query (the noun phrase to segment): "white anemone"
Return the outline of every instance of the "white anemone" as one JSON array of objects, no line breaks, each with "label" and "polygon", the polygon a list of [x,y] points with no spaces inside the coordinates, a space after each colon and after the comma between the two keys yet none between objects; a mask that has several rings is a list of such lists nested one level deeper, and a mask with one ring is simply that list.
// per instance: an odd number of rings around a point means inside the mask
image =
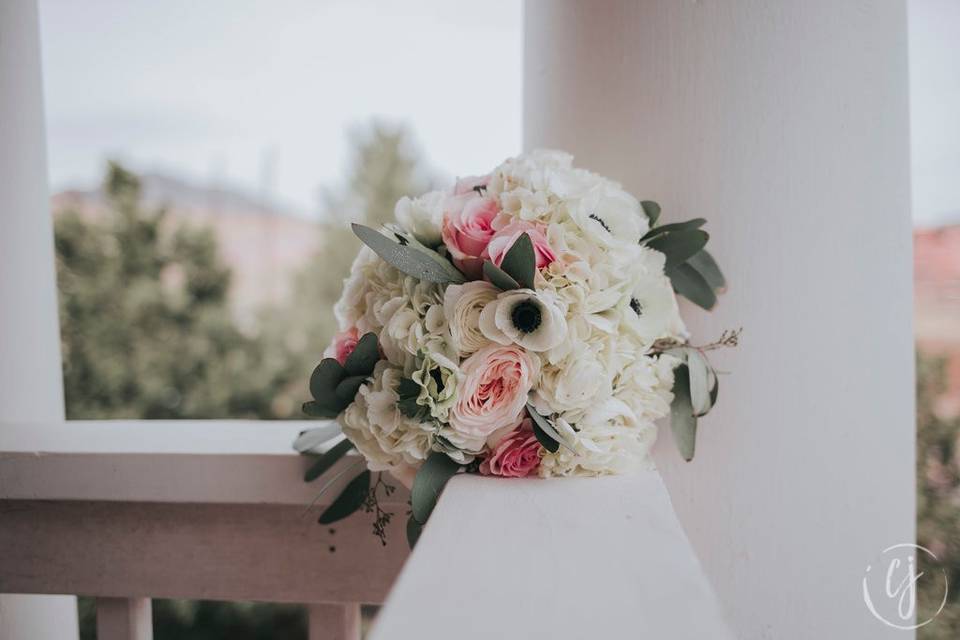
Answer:
[{"label": "white anemone", "polygon": [[531,351],[542,352],[558,346],[564,339],[567,333],[567,326],[563,310],[559,308],[551,296],[528,289],[519,289],[502,292],[496,299],[486,305],[480,315],[479,324],[481,332],[490,340],[503,345],[517,344]]}]

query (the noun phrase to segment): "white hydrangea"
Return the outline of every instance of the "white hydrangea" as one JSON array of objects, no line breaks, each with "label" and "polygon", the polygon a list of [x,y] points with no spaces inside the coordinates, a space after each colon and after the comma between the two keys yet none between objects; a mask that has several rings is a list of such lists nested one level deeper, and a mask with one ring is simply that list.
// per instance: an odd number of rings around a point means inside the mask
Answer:
[{"label": "white hydrangea", "polygon": [[[502,402],[514,412],[528,400],[543,415],[548,416],[573,447],[543,454],[537,473],[543,476],[592,475],[624,472],[650,466],[649,450],[658,433],[655,421],[669,414],[676,357],[649,354],[657,339],[685,340],[687,334],[669,278],[664,273],[664,255],[638,243],[650,226],[638,200],[613,181],[573,166],[569,153],[538,151],[507,160],[488,175],[462,181],[456,188],[399,200],[394,211],[398,224],[424,244],[445,252],[445,211],[452,199],[489,198],[500,208],[495,226],[472,229],[460,251],[469,251],[476,240],[518,220],[532,229],[556,259],[535,273],[535,288],[503,291],[483,280],[447,285],[433,284],[404,275],[365,247],[359,252],[335,309],[340,331],[376,332],[385,361],[378,362],[372,378],[338,419],[346,434],[376,470],[417,468],[431,451],[442,451],[463,465],[485,456],[516,422],[482,438],[450,428],[451,415],[460,402],[464,376],[460,370],[468,357],[499,345],[510,345],[529,360],[533,379],[528,398],[505,398],[493,379],[471,386],[477,408],[489,401]],[[398,409],[398,386],[415,382],[422,414],[408,417]],[[463,253],[482,260],[491,254]]]},{"label": "white hydrangea", "polygon": [[403,464],[417,466],[423,462],[430,452],[434,428],[432,423],[420,421],[404,416],[397,407],[398,395],[396,391],[403,371],[382,359],[375,367],[371,383],[361,387],[353,403],[339,416],[338,421],[344,433],[366,459],[370,469],[376,471],[388,470]]}]

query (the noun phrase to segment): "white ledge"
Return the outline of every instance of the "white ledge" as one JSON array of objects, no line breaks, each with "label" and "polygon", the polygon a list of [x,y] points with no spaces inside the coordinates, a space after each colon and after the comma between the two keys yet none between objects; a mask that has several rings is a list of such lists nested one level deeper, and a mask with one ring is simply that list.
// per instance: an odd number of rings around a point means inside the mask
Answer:
[{"label": "white ledge", "polygon": [[[291,445],[298,432],[317,423],[294,421],[71,421],[63,423],[0,423],[0,499],[57,500],[91,500],[153,502],[308,504],[319,490],[319,483],[304,484],[301,476],[311,461],[292,450]],[[340,461],[340,465],[360,462],[353,456]]]},{"label": "white ledge", "polygon": [[722,640],[732,638],[718,604],[676,516],[658,472],[648,472],[640,475],[591,479],[505,480],[460,475],[450,482],[377,621],[372,639],[414,638],[418,640],[510,638],[653,638]]}]

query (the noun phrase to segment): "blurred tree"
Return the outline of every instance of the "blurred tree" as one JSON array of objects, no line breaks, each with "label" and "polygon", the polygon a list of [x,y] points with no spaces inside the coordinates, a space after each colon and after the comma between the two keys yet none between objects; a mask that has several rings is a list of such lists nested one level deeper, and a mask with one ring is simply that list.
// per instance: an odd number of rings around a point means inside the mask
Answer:
[{"label": "blurred tree", "polygon": [[937,579],[941,570],[945,570],[949,589],[948,601],[942,612],[929,624],[919,629],[917,633],[918,640],[955,640],[960,637],[960,536],[960,417],[945,418],[938,416],[935,409],[937,400],[944,393],[945,359],[926,356],[918,353],[917,368],[917,543],[933,552],[940,561],[933,564],[923,553],[918,556],[918,571],[935,578],[919,580],[918,607],[918,620],[924,620],[935,614],[943,599],[942,581]]},{"label": "blurred tree", "polygon": [[[209,230],[171,224],[162,210],[148,211],[141,204],[139,179],[118,165],[111,164],[104,184],[107,212],[94,216],[78,211],[59,211],[55,223],[66,412],[69,419],[136,418],[256,418],[299,417],[310,370],[316,364],[336,328],[332,310],[360,244],[348,227],[353,220],[377,227],[392,218],[394,204],[401,196],[425,191],[430,185],[405,129],[377,126],[352,134],[354,148],[345,189],[326,193],[321,248],[296,279],[292,304],[262,311],[257,336],[249,336],[235,327],[228,306],[230,273],[218,257],[215,239]],[[266,604],[155,600],[154,627],[157,640],[305,638],[307,624],[302,606]],[[81,638],[91,640],[95,637],[95,612],[92,598],[81,598]]]},{"label": "blurred tree", "polygon": [[271,418],[272,393],[295,375],[280,358],[271,357],[262,341],[241,332],[233,323],[227,301],[231,274],[219,259],[215,239],[208,229],[170,225],[163,210],[147,211],[140,204],[140,180],[117,164],[110,164],[104,186],[107,207],[103,215],[84,215],[76,211],[63,211],[55,220],[55,234],[67,418],[74,419],[115,418]]},{"label": "blurred tree", "polygon": [[333,308],[342,291],[343,282],[361,245],[350,229],[350,223],[357,222],[376,227],[392,220],[395,204],[403,195],[417,195],[429,189],[433,180],[415,149],[410,132],[404,127],[375,124],[368,128],[355,130],[351,135],[352,151],[344,189],[324,193],[322,238],[316,253],[295,279],[291,308],[271,311],[260,323],[269,331],[268,341],[280,351],[296,354],[301,381],[284,391],[278,399],[277,405],[299,408],[306,392],[306,381],[312,368],[317,364],[336,330]]}]

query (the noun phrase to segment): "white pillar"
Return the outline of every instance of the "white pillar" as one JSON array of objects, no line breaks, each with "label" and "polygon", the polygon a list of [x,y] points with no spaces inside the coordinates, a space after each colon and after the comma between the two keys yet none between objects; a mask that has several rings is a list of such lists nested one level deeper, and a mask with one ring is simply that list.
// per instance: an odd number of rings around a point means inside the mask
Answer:
[{"label": "white pillar", "polygon": [[[6,0],[0,3],[0,262],[0,429],[4,422],[47,422],[64,420],[64,414],[51,221],[49,211],[37,8],[34,0]],[[78,637],[76,603],[73,597],[0,595],[0,640],[31,638],[58,640]]]},{"label": "white pillar", "polygon": [[712,247],[731,284],[713,315],[686,307],[687,322],[698,340],[710,341],[724,328],[744,327],[741,347],[716,358],[724,375],[718,408],[701,423],[696,460],[684,464],[670,446],[658,446],[657,459],[678,514],[740,638],[794,640],[821,637],[868,640],[912,637],[875,621],[865,608],[859,585],[866,566],[890,544],[915,541],[914,428],[906,13],[904,1],[836,2],[832,0],[616,1],[593,3],[528,1],[525,19],[525,147],[559,147],[575,154],[579,164],[619,179],[638,197],[661,201],[667,222],[699,216],[707,217]]}]

